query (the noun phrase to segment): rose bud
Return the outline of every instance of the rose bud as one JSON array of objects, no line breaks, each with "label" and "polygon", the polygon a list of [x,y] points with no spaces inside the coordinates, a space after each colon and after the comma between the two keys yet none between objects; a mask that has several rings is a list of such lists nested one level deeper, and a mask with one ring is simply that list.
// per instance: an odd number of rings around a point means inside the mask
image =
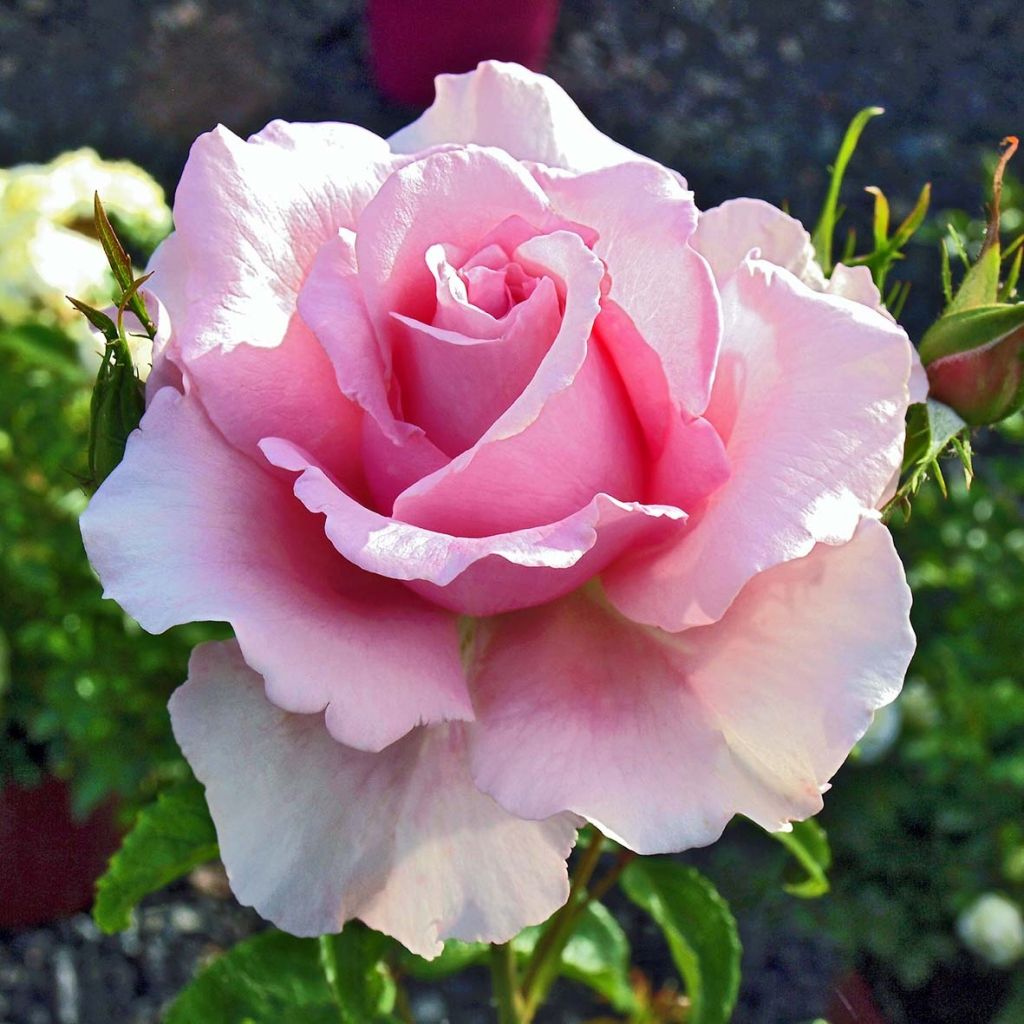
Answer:
[{"label": "rose bud", "polygon": [[[999,239],[1000,197],[1004,169],[1017,147],[1017,138],[1009,137],[1004,142],[1004,151],[994,174],[992,206],[987,234],[978,260],[969,270],[947,309],[921,340],[920,354],[927,371],[931,396],[953,408],[968,423],[976,426],[998,422],[1024,406],[1024,303],[1012,304],[999,300],[1001,259]],[[1008,293],[1009,287],[1004,285],[1003,294]]]}]

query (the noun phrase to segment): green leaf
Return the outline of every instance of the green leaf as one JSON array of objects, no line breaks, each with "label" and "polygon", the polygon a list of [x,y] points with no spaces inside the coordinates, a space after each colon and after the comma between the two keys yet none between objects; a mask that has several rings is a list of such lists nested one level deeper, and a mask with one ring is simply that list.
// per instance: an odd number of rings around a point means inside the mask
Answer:
[{"label": "green leaf", "polygon": [[399,964],[404,972],[419,980],[426,981],[436,981],[473,965],[485,962],[489,956],[490,946],[484,943],[463,942],[456,940],[446,940],[441,954],[433,960],[425,960],[402,947],[399,953]]},{"label": "green leaf", "polygon": [[396,991],[394,981],[383,959],[393,944],[392,940],[356,921],[350,921],[339,934],[323,936],[318,941],[319,960],[343,1022],[347,1024],[365,1024],[370,1021],[387,1020],[395,1003]]},{"label": "green leaf", "polygon": [[[584,909],[569,940],[562,953],[558,974],[587,986],[601,995],[619,1012],[628,1013],[635,1008],[635,997],[629,980],[630,950],[628,939],[613,915],[600,903],[591,901]],[[513,950],[524,963],[532,953],[543,930],[543,925],[527,928],[513,940]]]},{"label": "green leaf", "polygon": [[773,832],[769,834],[787,848],[801,867],[803,876],[799,881],[784,883],[783,887],[786,892],[802,898],[817,898],[827,893],[830,887],[827,875],[832,859],[830,846],[824,829],[812,818],[804,821],[794,822],[791,832]]},{"label": "green leaf", "polygon": [[317,939],[299,938],[274,930],[269,930],[239,944],[215,960],[178,996],[165,1015],[163,1024],[278,1024],[286,1021],[295,1024],[338,1024],[339,1012],[319,959]]},{"label": "green leaf", "polygon": [[832,249],[835,226],[838,216],[839,195],[847,167],[865,126],[871,119],[884,113],[884,109],[880,107],[869,107],[863,109],[853,118],[842,140],[836,160],[832,168],[829,187],[818,222],[813,232],[812,239],[818,261],[827,275],[832,271]]},{"label": "green leaf", "polygon": [[100,928],[107,933],[123,930],[130,924],[130,912],[144,896],[163,887],[192,869],[218,855],[217,836],[208,812],[202,788],[196,780],[191,779],[171,787],[160,794],[155,802],[141,811],[133,827],[97,884],[97,894],[93,915]]},{"label": "green leaf", "polygon": [[622,877],[622,886],[628,897],[652,916],[664,932],[673,958],[684,980],[692,1008],[687,1024],[725,1024],[729,1021],[739,988],[741,948],[736,923],[726,902],[708,880],[694,869],[670,860],[658,858],[640,858],[629,864]]}]

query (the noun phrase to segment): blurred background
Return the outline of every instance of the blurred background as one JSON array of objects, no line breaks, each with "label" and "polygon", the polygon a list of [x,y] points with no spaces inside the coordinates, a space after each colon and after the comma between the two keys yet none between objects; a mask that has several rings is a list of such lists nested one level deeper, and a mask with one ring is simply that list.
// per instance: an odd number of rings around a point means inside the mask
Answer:
[{"label": "blurred background", "polygon": [[[847,223],[870,224],[869,184],[884,188],[898,220],[930,180],[933,212],[895,275],[913,284],[903,319],[915,340],[941,309],[938,248],[950,222],[976,244],[982,235],[986,184],[999,139],[1024,130],[1024,24],[1018,0],[899,2],[884,0],[792,0],[784,4],[698,0],[545,0],[534,5],[378,0],[372,33],[361,2],[204,2],[200,0],[0,0],[0,168],[0,247],[0,1024],[150,1023],[207,958],[261,926],[257,917],[233,904],[215,867],[148,900],[126,934],[102,937],[86,914],[93,880],[134,809],[183,771],[164,710],[167,696],[184,676],[188,649],[210,631],[198,626],[148,638],[99,594],[77,532],[93,355],[91,338],[71,316],[63,293],[102,303],[111,286],[89,227],[92,193],[98,187],[138,264],[170,228],[169,199],[194,136],[220,122],[245,136],[272,118],[354,121],[386,135],[417,115],[431,62],[459,71],[485,56],[527,59],[543,63],[601,130],[685,174],[703,208],[739,194],[763,197],[813,224],[841,133],[858,108],[880,103],[888,115],[869,126],[846,179]],[[1024,504],[1024,423],[1019,416],[977,436],[976,478],[972,488],[950,467],[948,500],[928,484],[895,536],[915,592],[914,622],[921,644],[902,698],[883,714],[835,782],[822,817],[833,847],[832,892],[816,901],[799,900],[783,890],[786,852],[740,821],[715,848],[687,855],[716,881],[738,915],[746,954],[737,1024],[797,1024],[827,1015],[834,1024],[1020,1024],[1024,1019]],[[414,995],[418,1021],[487,1021],[485,978],[471,975]],[[619,906],[638,963],[657,988],[671,972],[659,936]],[[541,1020],[569,1024],[601,1012],[567,987]],[[1024,189],[1011,172],[1002,207],[1004,238],[1024,231]],[[444,29],[444,18],[471,9],[484,20],[467,34]]]}]

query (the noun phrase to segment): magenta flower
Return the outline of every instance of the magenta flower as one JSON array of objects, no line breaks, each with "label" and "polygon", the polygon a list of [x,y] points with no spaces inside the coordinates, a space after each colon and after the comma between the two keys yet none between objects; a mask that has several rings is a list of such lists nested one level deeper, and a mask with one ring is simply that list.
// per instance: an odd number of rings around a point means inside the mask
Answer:
[{"label": "magenta flower", "polygon": [[896,696],[913,647],[903,570],[875,510],[900,463],[913,354],[904,332],[882,313],[868,273],[843,269],[826,285],[800,224],[764,203],[742,199],[701,215],[682,177],[601,136],[554,82],[513,65],[487,63],[468,75],[440,77],[434,106],[387,142],[353,125],[273,123],[246,143],[221,127],[195,143],[175,199],[175,231],[151,261],[161,324],[144,421],[82,520],[83,537],[107,592],[151,632],[192,620],[227,620],[238,642],[201,647],[170,707],[176,736],[206,791],[235,894],[287,931],[318,935],[356,916],[430,957],[447,937],[499,941],[546,917],[567,898],[566,859],[583,818],[640,854],[712,843],[735,813],[774,831],[820,810],[823,790],[877,710]]}]

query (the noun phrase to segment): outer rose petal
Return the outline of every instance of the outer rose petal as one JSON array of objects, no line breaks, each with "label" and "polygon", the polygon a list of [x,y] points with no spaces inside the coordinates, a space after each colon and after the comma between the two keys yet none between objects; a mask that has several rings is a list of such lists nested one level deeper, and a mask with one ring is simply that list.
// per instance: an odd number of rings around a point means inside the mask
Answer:
[{"label": "outer rose petal", "polygon": [[724,441],[732,475],[691,520],[690,530],[666,551],[641,555],[612,567],[605,581],[611,602],[630,618],[673,631],[718,620],[749,578],[769,567],[806,554],[818,542],[837,544],[849,539],[863,514],[875,507],[902,456],[910,356],[900,328],[863,306],[813,292],[786,272],[760,261],[750,261],[728,281],[722,295],[726,327],[713,395],[706,416]]},{"label": "outer rose petal", "polygon": [[418,729],[379,754],[364,753],[334,742],[317,716],[286,714],[265,700],[261,678],[245,664],[235,643],[203,645],[193,653],[188,681],[170,699],[175,737],[204,786],[235,896],[287,931],[304,936],[333,932],[354,916],[399,940],[418,955],[431,958],[441,952],[443,938],[500,942],[548,916],[568,898],[565,860],[574,842],[576,818],[563,814],[543,822],[516,820],[473,786],[465,762],[463,737],[458,725]]},{"label": "outer rose petal", "polygon": [[461,666],[455,617],[423,603],[403,587],[359,572],[340,559],[324,538],[318,522],[297,504],[287,485],[229,446],[210,424],[195,398],[165,388],[155,396],[138,430],[130,436],[124,460],[94,496],[80,523],[87,550],[105,591],[152,633],[189,621],[230,621],[248,662],[266,678],[268,697],[281,707],[298,712],[326,711],[328,729],[341,741],[365,749],[381,749],[421,723],[473,717]]},{"label": "outer rose petal", "polygon": [[[787,269],[813,289],[863,304],[895,322],[888,311],[867,267],[848,267],[838,263],[827,282],[816,260],[810,236],[801,223],[770,204],[757,199],[739,198],[727,202],[702,214],[691,244],[710,262],[718,284],[723,286],[753,249],[759,250],[759,258]],[[927,378],[916,349],[904,334],[903,342],[911,353],[910,403],[923,402],[927,396]]]},{"label": "outer rose petal", "polygon": [[691,245],[708,261],[721,287],[741,266],[753,249],[759,249],[759,258],[788,270],[814,290],[824,290],[826,284],[824,276],[816,260],[811,238],[801,222],[763,200],[737,197],[701,214]]},{"label": "outer rose petal", "polygon": [[600,493],[583,508],[559,521],[537,527],[483,537],[454,536],[402,522],[368,509],[336,485],[301,449],[282,439],[268,438],[261,444],[270,464],[300,474],[295,483],[295,494],[310,511],[326,515],[326,533],[339,552],[356,565],[379,576],[406,581],[430,600],[464,614],[487,615],[549,601],[583,584],[616,557],[632,547],[656,543],[677,532],[686,515],[675,507],[622,502]]},{"label": "outer rose petal", "polygon": [[395,153],[414,153],[442,143],[475,144],[502,148],[515,158],[578,171],[584,171],[639,159],[637,155],[604,135],[591,124],[564,90],[548,77],[532,72],[516,64],[485,60],[469,73],[440,75],[435,79],[436,99],[418,120],[393,135],[389,141]]},{"label": "outer rose petal", "polygon": [[910,594],[887,531],[876,520],[865,520],[848,545],[818,547],[807,557],[773,568],[752,580],[719,623],[674,635],[629,623],[593,595],[581,592],[553,605],[492,620],[490,640],[483,639],[474,686],[478,720],[469,729],[475,782],[513,813],[539,818],[567,808],[584,816],[639,853],[669,852],[714,841],[733,814],[742,813],[771,831],[818,812],[827,783],[871,721],[873,711],[896,697],[915,643],[908,620]]},{"label": "outer rose petal", "polygon": [[635,162],[576,176],[535,171],[556,212],[594,228],[599,234],[593,250],[606,262],[611,280],[609,297],[627,314],[648,345],[659,353],[673,398],[692,416],[703,412],[709,399],[721,334],[721,313],[713,277],[704,259],[687,244],[698,221],[692,196],[669,171],[653,164]]},{"label": "outer rose petal", "polygon": [[297,294],[319,248],[343,227],[352,228],[362,210],[392,170],[400,165],[380,138],[350,124],[289,125],[277,121],[247,143],[221,127],[195,141],[174,200],[177,237],[188,268],[185,309],[170,309],[181,354],[211,418],[231,442],[252,453],[259,439],[269,433],[286,434],[332,463],[332,468],[347,479],[357,474],[358,412],[338,394],[328,360],[296,312]]}]

